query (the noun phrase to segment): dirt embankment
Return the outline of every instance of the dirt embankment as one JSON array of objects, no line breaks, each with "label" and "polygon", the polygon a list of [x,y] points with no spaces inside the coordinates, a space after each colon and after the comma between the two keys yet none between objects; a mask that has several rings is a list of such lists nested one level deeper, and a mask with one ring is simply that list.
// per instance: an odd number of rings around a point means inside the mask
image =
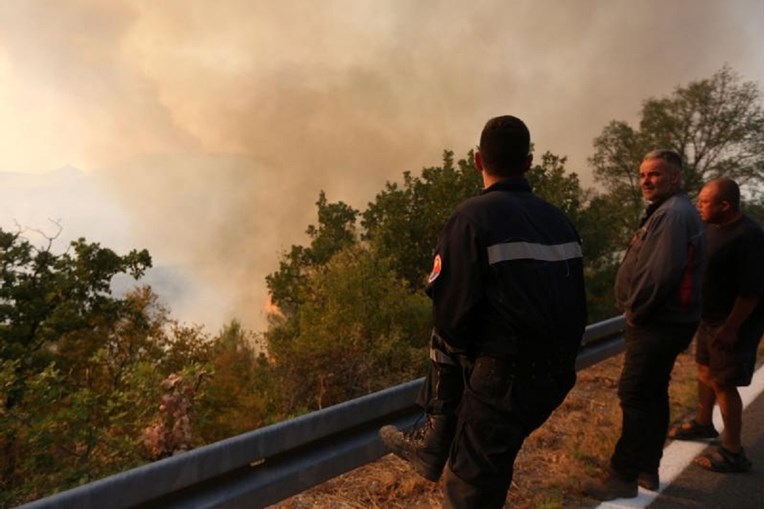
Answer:
[{"label": "dirt embankment", "polygon": [[[607,462],[621,427],[621,418],[616,391],[622,360],[621,355],[580,371],[576,386],[549,420],[527,440],[516,461],[514,478],[505,507],[521,508],[574,509],[596,507],[596,502],[581,495],[580,486],[587,478],[600,475]],[[441,507],[441,486],[418,477],[406,463],[389,454],[375,462],[348,473],[273,506],[272,509],[356,509],[385,508],[428,509]],[[680,355],[674,369],[670,389],[672,405],[671,420],[678,421],[694,410],[696,394],[696,370],[691,351]]]}]

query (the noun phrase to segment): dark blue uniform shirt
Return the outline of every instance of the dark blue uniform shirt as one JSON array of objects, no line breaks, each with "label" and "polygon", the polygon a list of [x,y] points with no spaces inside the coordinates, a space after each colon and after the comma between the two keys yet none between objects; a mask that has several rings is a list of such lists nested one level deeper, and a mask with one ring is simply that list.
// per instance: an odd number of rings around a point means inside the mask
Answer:
[{"label": "dark blue uniform shirt", "polygon": [[532,193],[529,183],[524,178],[508,178],[496,183],[457,207],[439,236],[427,292],[433,302],[434,328],[450,347],[474,357],[483,355],[526,362],[557,360],[572,368],[587,320],[580,237],[567,217],[558,209]]}]

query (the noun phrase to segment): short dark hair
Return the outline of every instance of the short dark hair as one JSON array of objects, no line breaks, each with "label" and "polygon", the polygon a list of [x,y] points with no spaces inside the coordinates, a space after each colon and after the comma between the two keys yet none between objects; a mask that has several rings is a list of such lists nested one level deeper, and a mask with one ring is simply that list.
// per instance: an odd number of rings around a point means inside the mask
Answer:
[{"label": "short dark hair", "polygon": [[734,210],[738,210],[740,207],[740,189],[737,183],[732,179],[725,177],[721,177],[713,180],[717,187],[717,199],[720,201],[727,201]]},{"label": "short dark hair", "polygon": [[657,149],[649,152],[644,156],[643,161],[657,159],[662,160],[675,167],[678,171],[682,171],[682,156],[675,151],[668,149]]},{"label": "short dark hair", "polygon": [[481,133],[479,151],[483,165],[488,173],[500,176],[516,175],[523,172],[523,165],[529,155],[530,139],[529,130],[523,121],[514,116],[506,115],[492,118],[486,124]]}]

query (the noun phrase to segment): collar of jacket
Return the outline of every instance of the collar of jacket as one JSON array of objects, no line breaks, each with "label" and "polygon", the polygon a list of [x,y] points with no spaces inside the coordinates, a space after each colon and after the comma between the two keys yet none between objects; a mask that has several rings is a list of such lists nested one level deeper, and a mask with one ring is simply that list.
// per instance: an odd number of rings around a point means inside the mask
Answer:
[{"label": "collar of jacket", "polygon": [[656,210],[672,198],[676,196],[681,196],[686,194],[683,190],[679,190],[674,193],[658,201],[650,203],[646,208],[640,220],[640,226],[644,225],[647,220],[651,217]]},{"label": "collar of jacket", "polygon": [[501,180],[482,190],[481,195],[492,191],[502,190],[507,191],[522,191],[531,192],[532,189],[528,181],[522,177],[509,177]]}]

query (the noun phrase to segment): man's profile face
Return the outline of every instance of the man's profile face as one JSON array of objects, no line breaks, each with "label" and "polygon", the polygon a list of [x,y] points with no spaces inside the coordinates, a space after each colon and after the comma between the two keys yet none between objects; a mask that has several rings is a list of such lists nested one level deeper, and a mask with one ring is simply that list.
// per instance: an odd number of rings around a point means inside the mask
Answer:
[{"label": "man's profile face", "polygon": [[670,196],[679,189],[679,182],[680,176],[678,171],[668,163],[661,159],[649,159],[642,162],[640,166],[639,172],[641,188],[644,199],[650,202],[655,202],[661,200]]},{"label": "man's profile face", "polygon": [[721,222],[721,215],[724,213],[725,203],[719,199],[716,186],[712,184],[708,184],[703,187],[699,194],[697,202],[697,208],[701,218],[705,223],[716,224]]}]

